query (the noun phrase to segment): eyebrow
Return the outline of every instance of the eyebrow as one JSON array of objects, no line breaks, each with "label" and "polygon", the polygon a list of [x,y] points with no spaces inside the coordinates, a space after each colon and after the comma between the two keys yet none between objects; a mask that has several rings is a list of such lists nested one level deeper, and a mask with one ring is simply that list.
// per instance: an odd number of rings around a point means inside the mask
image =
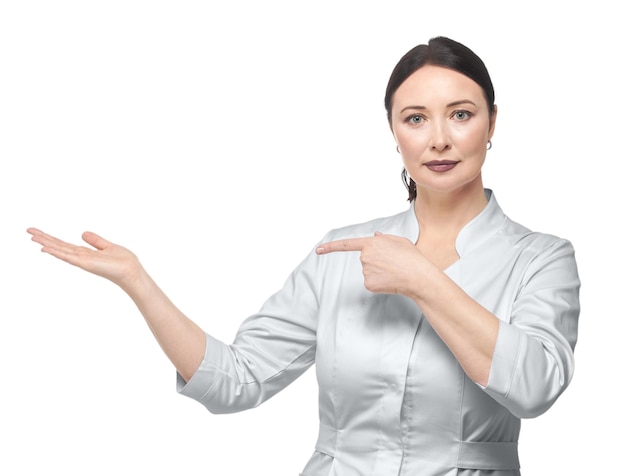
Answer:
[{"label": "eyebrow", "polygon": [[[468,99],[463,99],[455,101],[451,102],[446,105],[447,108],[457,106],[463,104],[470,104],[476,107],[476,104],[472,101]],[[413,106],[408,106],[404,108],[400,111],[401,113],[407,110],[412,109],[422,110],[427,108],[425,106],[417,105],[411,105]]]}]

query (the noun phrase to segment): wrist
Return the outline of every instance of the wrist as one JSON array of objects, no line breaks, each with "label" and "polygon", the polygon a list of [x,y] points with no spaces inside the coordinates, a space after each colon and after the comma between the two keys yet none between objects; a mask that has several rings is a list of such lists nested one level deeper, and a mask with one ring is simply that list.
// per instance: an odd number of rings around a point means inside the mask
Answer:
[{"label": "wrist", "polygon": [[414,301],[419,304],[434,294],[436,295],[437,291],[442,275],[445,276],[443,272],[428,260],[424,260],[420,265],[417,271],[409,282],[406,290],[405,295]]},{"label": "wrist", "polygon": [[117,283],[123,291],[133,298],[138,297],[150,286],[151,278],[140,263],[137,260],[132,267],[131,265],[124,276],[124,278]]}]

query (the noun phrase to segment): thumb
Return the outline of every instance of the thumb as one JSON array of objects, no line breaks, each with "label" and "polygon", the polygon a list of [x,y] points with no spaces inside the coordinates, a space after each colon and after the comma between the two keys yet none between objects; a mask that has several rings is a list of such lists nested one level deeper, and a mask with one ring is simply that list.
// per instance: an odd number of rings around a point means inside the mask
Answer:
[{"label": "thumb", "polygon": [[101,250],[112,245],[113,244],[100,236],[92,232],[87,231],[82,234],[82,239],[87,243],[97,249]]}]

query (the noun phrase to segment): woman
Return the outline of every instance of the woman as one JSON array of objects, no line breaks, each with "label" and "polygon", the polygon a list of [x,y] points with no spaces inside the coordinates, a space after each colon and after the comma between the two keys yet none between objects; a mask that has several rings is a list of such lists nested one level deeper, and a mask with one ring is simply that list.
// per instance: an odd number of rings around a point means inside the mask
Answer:
[{"label": "woman", "polygon": [[211,412],[233,412],[255,407],[275,394],[315,363],[320,390],[320,432],[315,450],[302,475],[520,475],[517,446],[521,418],[534,417],[546,411],[569,384],[573,370],[573,352],[577,335],[579,282],[573,248],[567,240],[531,231],[509,219],[498,206],[494,194],[482,186],[481,169],[494,132],[497,114],[492,83],[483,62],[467,47],[440,36],[409,51],[395,67],[388,84],[385,101],[389,124],[404,163],[403,178],[409,192],[410,208],[397,215],[331,231],[290,276],[283,288],[266,302],[260,311],[243,322],[232,346],[212,338],[178,310],[152,280],[133,253],[94,234],[85,232],[83,239],[95,249],[71,245],[35,229],[28,230],[44,252],[115,282],[133,299],[179,375],[178,391],[204,404]]}]

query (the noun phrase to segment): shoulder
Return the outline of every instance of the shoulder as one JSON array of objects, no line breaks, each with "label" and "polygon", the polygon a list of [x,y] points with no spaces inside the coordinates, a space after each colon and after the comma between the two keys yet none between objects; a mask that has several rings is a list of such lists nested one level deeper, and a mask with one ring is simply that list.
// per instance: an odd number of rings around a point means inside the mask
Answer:
[{"label": "shoulder", "polygon": [[373,235],[377,231],[387,234],[405,235],[410,232],[411,225],[412,208],[410,214],[409,209],[397,214],[389,216],[376,218],[363,222],[349,225],[332,229],[325,235],[324,241],[329,241],[341,239],[354,238]]},{"label": "shoulder", "polygon": [[506,222],[497,235],[508,241],[513,246],[522,248],[530,252],[541,252],[556,247],[574,248],[572,244],[568,239],[549,233],[532,230],[514,221],[507,217]]},{"label": "shoulder", "polygon": [[496,240],[513,248],[521,248],[530,252],[544,250],[560,244],[567,244],[571,245],[568,240],[552,234],[541,231],[533,230],[511,219],[502,209],[496,199],[494,194],[490,189],[486,189],[486,193],[489,200],[488,206],[478,218],[472,224],[477,231],[472,234],[470,238],[475,239],[484,233],[488,236],[495,238]]},{"label": "shoulder", "polygon": [[523,281],[527,282],[541,274],[549,277],[553,287],[559,282],[564,280],[573,283],[578,283],[578,272],[575,252],[573,244],[567,239],[553,234],[531,230],[524,226],[510,220],[507,221],[498,234],[499,238],[506,244],[501,257],[503,259],[507,256],[523,269]]}]

